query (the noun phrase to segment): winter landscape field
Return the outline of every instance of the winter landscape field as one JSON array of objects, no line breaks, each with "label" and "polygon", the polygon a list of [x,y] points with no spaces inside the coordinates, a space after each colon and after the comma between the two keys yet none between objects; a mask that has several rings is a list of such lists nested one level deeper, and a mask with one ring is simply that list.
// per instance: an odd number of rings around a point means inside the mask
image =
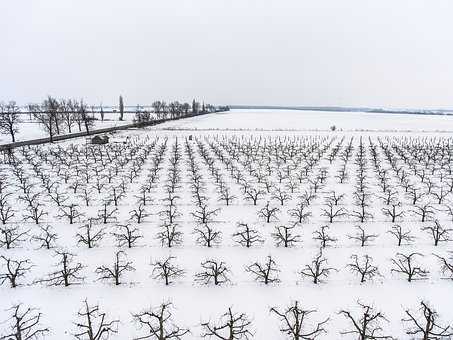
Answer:
[{"label": "winter landscape field", "polygon": [[14,339],[17,316],[25,315],[22,321],[30,340],[35,334],[51,340],[82,339],[261,339],[448,339],[452,338],[453,245],[453,117],[439,116],[276,110],[235,110],[170,122],[144,129],[133,129],[112,134],[108,145],[88,145],[85,138],[14,149],[13,154],[1,156],[0,183],[0,339]]}]

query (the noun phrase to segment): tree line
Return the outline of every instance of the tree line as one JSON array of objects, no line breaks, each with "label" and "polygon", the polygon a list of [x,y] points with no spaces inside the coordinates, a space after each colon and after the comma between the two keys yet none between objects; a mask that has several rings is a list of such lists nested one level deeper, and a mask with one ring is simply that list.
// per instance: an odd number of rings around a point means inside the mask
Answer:
[{"label": "tree line", "polygon": [[19,107],[15,101],[10,101],[6,103],[0,101],[0,133],[11,136],[11,142],[16,142],[17,136],[23,122],[22,116],[28,114],[30,120],[36,120],[52,142],[54,136],[67,133],[80,132],[84,131],[89,134],[96,120],[105,121],[105,113],[117,113],[118,121],[125,121],[124,113],[134,113],[133,123],[139,123],[150,122],[156,120],[160,120],[179,119],[190,115],[207,113],[230,110],[227,106],[215,106],[211,104],[201,103],[194,99],[191,103],[182,103],[178,101],[167,102],[163,101],[156,101],[152,103],[151,107],[146,108],[138,104],[133,111],[126,112],[123,97],[119,96],[118,110],[106,111],[102,105],[96,107],[88,104],[82,99],[58,99],[52,96],[47,96],[40,104],[29,104],[24,110]]}]

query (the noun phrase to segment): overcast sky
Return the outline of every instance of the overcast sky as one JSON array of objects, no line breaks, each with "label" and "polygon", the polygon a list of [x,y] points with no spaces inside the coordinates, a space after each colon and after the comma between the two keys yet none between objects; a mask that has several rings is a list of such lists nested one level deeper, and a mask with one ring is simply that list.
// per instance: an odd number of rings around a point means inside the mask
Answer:
[{"label": "overcast sky", "polygon": [[392,107],[453,108],[453,0],[273,0],[121,0],[5,0],[0,2],[0,101],[13,99],[22,104],[39,101],[48,94],[60,97],[81,97],[90,103],[116,104],[118,95],[123,94],[126,105],[148,104],[157,99],[172,100],[189,100],[194,97],[217,104],[385,106]]}]

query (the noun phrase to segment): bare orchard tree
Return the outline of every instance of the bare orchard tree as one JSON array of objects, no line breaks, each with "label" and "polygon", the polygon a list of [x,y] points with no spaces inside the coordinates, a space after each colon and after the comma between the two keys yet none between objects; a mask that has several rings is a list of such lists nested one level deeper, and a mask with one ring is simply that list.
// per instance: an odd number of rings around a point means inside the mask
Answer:
[{"label": "bare orchard tree", "polygon": [[411,235],[411,230],[403,230],[401,226],[399,225],[395,225],[386,233],[388,233],[395,237],[397,241],[397,246],[401,246],[404,241],[407,244],[411,244],[415,239],[415,237]]},{"label": "bare orchard tree", "polygon": [[296,234],[293,232],[296,227],[296,225],[291,225],[293,226],[279,226],[275,227],[275,232],[271,234],[272,238],[276,241],[276,246],[290,247],[294,246],[296,243],[300,242],[300,235]]},{"label": "bare orchard tree", "polygon": [[362,226],[356,226],[357,231],[356,233],[352,235],[348,235],[348,238],[357,241],[360,245],[362,247],[367,246],[369,243],[374,241],[378,236],[377,234],[367,234],[365,230]]},{"label": "bare orchard tree", "polygon": [[432,254],[439,260],[441,264],[441,270],[442,274],[446,276],[447,279],[449,279],[453,280],[453,263],[451,255],[449,259],[435,254]]},{"label": "bare orchard tree", "polygon": [[196,242],[197,240],[197,243],[203,246],[210,247],[220,244],[222,235],[221,231],[216,230],[207,224],[201,224],[201,225],[197,227],[194,229],[194,233],[197,237]]},{"label": "bare orchard tree", "polygon": [[395,223],[396,220],[404,216],[404,212],[401,207],[401,203],[397,202],[399,203],[393,203],[387,207],[382,208],[382,212],[386,217],[390,217],[392,223]]},{"label": "bare orchard tree", "polygon": [[21,121],[20,116],[20,112],[19,108],[14,101],[11,101],[6,104],[0,102],[0,133],[5,134],[9,134],[13,143],[16,141],[16,134],[19,130],[19,125]]},{"label": "bare orchard tree", "polygon": [[140,233],[139,229],[134,227],[129,224],[119,224],[114,232],[111,233],[117,241],[118,247],[122,247],[126,246],[127,248],[131,248],[135,246],[137,241],[141,238],[143,238],[143,237]]},{"label": "bare orchard tree", "polygon": [[334,205],[335,204],[331,202],[327,202],[324,206],[326,207],[321,209],[323,213],[320,215],[328,218],[329,223],[333,223],[335,219],[342,217],[347,215],[347,212],[345,208]]},{"label": "bare orchard tree", "polygon": [[94,219],[90,218],[88,222],[79,228],[80,232],[76,234],[77,242],[79,244],[85,244],[88,248],[92,248],[97,246],[100,241],[102,240],[105,235],[105,229],[98,226],[94,225]]},{"label": "bare orchard tree", "polygon": [[322,247],[319,252],[312,261],[311,264],[306,265],[299,273],[300,273],[302,277],[311,279],[315,285],[323,282],[329,276],[332,271],[338,271],[332,267],[328,267],[327,263],[327,259],[323,256],[322,251]]},{"label": "bare orchard tree", "polygon": [[173,280],[184,276],[186,272],[171,262],[176,258],[172,256],[170,256],[165,259],[155,261],[150,265],[153,267],[152,274],[153,279],[157,279],[165,281],[165,285],[172,284]]},{"label": "bare orchard tree", "polygon": [[381,276],[377,267],[373,265],[373,259],[368,255],[364,255],[360,260],[358,255],[352,254],[351,258],[353,262],[347,265],[351,272],[359,276],[361,284],[367,281],[372,280],[377,276]]},{"label": "bare orchard tree", "polygon": [[330,229],[328,225],[324,225],[318,230],[314,232],[313,233],[313,239],[318,241],[320,242],[320,246],[321,248],[325,248],[329,246],[337,241],[337,239],[329,235],[329,229]]},{"label": "bare orchard tree", "polygon": [[4,323],[8,323],[0,334],[0,340],[34,340],[43,337],[50,332],[49,328],[42,326],[41,321],[42,314],[32,307],[24,308],[22,304],[13,305],[8,311],[13,315]]},{"label": "bare orchard tree", "polygon": [[5,282],[9,283],[11,288],[16,288],[19,284],[18,280],[26,275],[30,271],[33,266],[29,259],[23,260],[15,260],[2,255],[0,257],[1,262],[3,262],[3,271],[0,267],[0,285],[4,284]]},{"label": "bare orchard tree", "polygon": [[84,214],[79,212],[77,208],[78,208],[78,204],[69,204],[67,205],[62,205],[60,208],[61,214],[56,217],[63,218],[67,218],[69,223],[69,224],[73,224],[75,220],[81,219],[79,218],[85,215]]},{"label": "bare orchard tree", "polygon": [[288,214],[295,219],[295,222],[300,223],[308,221],[309,217],[313,215],[312,214],[311,212],[306,210],[308,206],[304,201],[300,201],[295,208],[291,209],[288,210]]},{"label": "bare orchard tree", "polygon": [[144,204],[140,203],[138,207],[129,212],[130,216],[130,220],[134,221],[139,224],[144,221],[142,220],[152,214],[146,212],[146,209]]},{"label": "bare orchard tree", "polygon": [[260,235],[258,231],[252,228],[246,223],[239,222],[237,225],[237,232],[232,235],[235,242],[239,244],[248,248],[256,244],[262,244],[264,241]]},{"label": "bare orchard tree", "polygon": [[412,336],[416,336],[424,340],[430,340],[451,339],[453,336],[453,327],[449,325],[445,326],[441,326],[438,321],[439,317],[438,313],[424,301],[420,301],[421,306],[419,310],[418,317],[414,312],[407,310],[405,311],[407,318],[401,320],[410,326],[406,330],[406,334]]},{"label": "bare orchard tree", "polygon": [[272,219],[274,220],[278,220],[277,214],[279,211],[280,210],[276,207],[270,207],[270,202],[268,201],[263,208],[258,211],[258,217],[260,217],[264,219],[266,223],[270,223]]},{"label": "bare orchard tree", "polygon": [[313,340],[322,334],[328,334],[324,326],[329,322],[329,318],[319,322],[318,321],[314,327],[313,323],[308,321],[312,314],[316,312],[316,310],[303,309],[299,306],[299,302],[297,301],[280,311],[277,307],[270,308],[270,312],[276,315],[279,319],[281,323],[280,331],[287,336],[288,339],[293,340]]},{"label": "bare orchard tree", "polygon": [[27,214],[24,215],[24,221],[31,220],[36,224],[38,224],[42,221],[42,217],[43,217],[49,214],[42,208],[43,204],[39,202],[34,202],[34,203],[28,206],[27,209]]},{"label": "bare orchard tree", "polygon": [[450,234],[453,229],[449,228],[445,228],[441,226],[440,222],[437,220],[435,220],[433,225],[428,226],[421,228],[422,231],[426,231],[430,236],[431,234],[434,244],[434,246],[438,246],[439,242],[446,242],[451,240]]},{"label": "bare orchard tree", "polygon": [[112,267],[104,266],[104,265],[97,268],[95,272],[99,275],[99,280],[113,280],[115,285],[120,285],[121,281],[120,280],[124,272],[135,271],[135,269],[132,265],[132,262],[126,260],[126,255],[123,251],[119,251],[115,253],[115,258]]},{"label": "bare orchard tree", "polygon": [[103,208],[99,210],[98,211],[98,218],[105,224],[106,224],[111,221],[116,221],[116,216],[115,216],[118,210],[117,208],[111,209],[109,209],[109,202],[104,202],[103,204]]},{"label": "bare orchard tree", "polygon": [[168,303],[163,303],[157,308],[145,310],[139,313],[133,315],[134,320],[138,325],[140,329],[144,331],[144,334],[134,338],[134,340],[148,339],[165,340],[169,340],[173,339],[177,340],[181,340],[183,336],[189,333],[189,329],[181,328],[174,323],[172,319],[173,315],[171,310],[172,308],[172,304],[167,302]]},{"label": "bare orchard tree", "polygon": [[42,279],[35,281],[39,283],[44,283],[51,286],[62,286],[68,287],[72,285],[76,285],[80,284],[85,280],[81,272],[84,267],[81,263],[74,262],[75,255],[64,250],[57,250],[55,253],[55,257],[59,258],[58,262],[53,266],[57,269],[52,272],[46,277]]},{"label": "bare orchard tree", "polygon": [[389,339],[393,339],[393,337],[386,335],[382,335],[382,327],[381,325],[382,321],[389,322],[381,312],[374,311],[376,310],[371,306],[357,302],[362,311],[359,316],[355,316],[349,311],[345,310],[341,310],[339,314],[344,316],[352,325],[352,329],[340,332],[343,335],[347,335],[351,334],[357,337],[358,340],[366,340]]},{"label": "bare orchard tree", "polygon": [[256,262],[246,267],[245,271],[254,275],[256,281],[266,284],[279,283],[280,281],[278,277],[279,270],[276,263],[273,258],[269,255],[267,256],[267,260],[263,263]]},{"label": "bare orchard tree", "polygon": [[209,259],[202,262],[201,265],[203,270],[195,275],[195,281],[206,285],[211,283],[211,282],[215,285],[221,285],[230,282],[229,276],[230,270],[223,261],[218,261],[213,259]]},{"label": "bare orchard tree", "polygon": [[415,205],[413,210],[412,211],[414,214],[420,216],[420,221],[422,222],[429,221],[431,220],[433,215],[434,215],[434,210],[432,205],[428,203],[424,203],[426,204]]},{"label": "bare orchard tree", "polygon": [[39,243],[39,248],[44,248],[49,250],[50,249],[55,247],[55,244],[58,238],[58,236],[53,227],[49,225],[41,226],[40,224],[39,229],[40,227],[40,233],[32,236],[31,239],[32,240]]},{"label": "bare orchard tree", "polygon": [[[183,233],[179,230],[179,226],[174,223],[168,223],[164,222],[160,227],[160,231],[157,233],[156,238],[160,241],[161,245],[170,248],[181,245],[183,242]],[[210,242],[208,239],[208,243]]]},{"label": "bare orchard tree", "polygon": [[250,329],[251,323],[250,319],[247,315],[243,313],[239,314],[233,313],[231,307],[230,307],[226,313],[222,315],[218,323],[205,322],[200,324],[204,330],[200,337],[204,337],[202,338],[212,337],[223,340],[248,340],[252,338],[253,334]]},{"label": "bare orchard tree", "polygon": [[201,224],[205,224],[209,222],[212,222],[214,217],[220,212],[220,208],[215,209],[211,210],[209,208],[206,204],[202,204],[201,206],[198,206],[198,208],[195,212],[191,213],[191,214],[196,222]]},{"label": "bare orchard tree", "polygon": [[409,283],[414,280],[419,280],[426,279],[429,271],[421,268],[420,266],[416,264],[414,259],[417,257],[423,257],[423,255],[419,253],[414,252],[407,255],[401,253],[397,253],[395,259],[392,259],[392,263],[394,264],[394,268],[391,269],[391,272],[399,273],[405,275]]},{"label": "bare orchard tree", "polygon": [[89,306],[88,301],[85,299],[83,308],[76,314],[80,320],[74,323],[77,330],[73,335],[79,340],[107,340],[112,334],[116,334],[118,328],[119,320],[108,321],[106,313],[101,313],[98,305],[94,306]]},{"label": "bare orchard tree", "polygon": [[20,226],[14,225],[6,225],[0,227],[0,248],[5,247],[6,249],[10,249],[18,246],[28,238],[29,230],[22,231]]},{"label": "bare orchard tree", "polygon": [[0,219],[3,225],[4,224],[5,224],[15,216],[14,212],[16,211],[12,208],[12,207],[8,201],[8,197],[12,195],[12,193],[8,193],[0,192]]}]

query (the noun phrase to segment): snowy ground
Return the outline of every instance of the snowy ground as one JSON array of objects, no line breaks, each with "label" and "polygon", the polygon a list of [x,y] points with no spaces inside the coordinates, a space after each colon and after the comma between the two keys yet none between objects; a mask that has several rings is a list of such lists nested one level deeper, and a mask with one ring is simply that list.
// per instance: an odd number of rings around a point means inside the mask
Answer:
[{"label": "snowy ground", "polygon": [[335,126],[337,130],[350,131],[444,131],[453,132],[453,116],[398,114],[380,114],[357,112],[337,112],[282,110],[232,110],[228,112],[223,112],[202,117],[193,117],[188,119],[166,123],[158,128],[216,130],[294,130],[298,131],[309,130],[329,130],[331,126]]},{"label": "snowy ground", "polygon": [[[57,260],[53,250],[40,249],[30,237],[39,233],[39,225],[22,219],[27,215],[27,203],[19,198],[23,193],[17,176],[9,165],[1,165],[7,192],[11,192],[7,199],[16,214],[7,224],[29,230],[26,240],[12,249],[0,248],[0,255],[16,259],[29,259],[35,266],[20,281],[21,286],[11,289],[6,281],[0,288],[0,322],[9,317],[8,307],[19,302],[39,308],[43,315],[42,323],[52,329],[46,339],[63,340],[74,338],[76,314],[85,299],[107,312],[109,317],[121,320],[117,333],[110,339],[132,339],[144,334],[132,321],[132,314],[165,301],[173,301],[175,322],[192,330],[182,339],[201,339],[200,321],[214,321],[232,305],[234,311],[246,313],[252,321],[253,338],[260,340],[283,339],[278,319],[268,311],[272,307],[283,308],[298,299],[304,308],[319,310],[313,316],[313,322],[330,317],[327,330],[319,339],[357,339],[352,335],[339,335],[341,331],[350,330],[351,324],[337,312],[343,308],[358,314],[357,301],[370,304],[384,313],[389,322],[381,323],[385,333],[399,339],[411,339],[401,322],[405,309],[417,310],[422,298],[436,308],[445,324],[453,323],[453,310],[451,306],[452,281],[443,278],[439,262],[433,253],[447,257],[453,242],[442,242],[435,248],[429,234],[420,229],[436,219],[446,228],[452,228],[451,218],[444,210],[453,200],[451,191],[439,205],[434,194],[446,189],[451,178],[448,157],[434,160],[428,169],[421,168],[421,162],[412,169],[391,146],[399,146],[411,160],[409,141],[420,144],[429,155],[437,142],[450,143],[445,149],[452,153],[450,133],[435,134],[435,131],[452,131],[451,117],[284,111],[274,112],[234,111],[229,113],[208,115],[172,122],[153,128],[115,133],[120,140],[130,135],[129,144],[107,147],[115,156],[109,162],[104,149],[77,156],[77,145],[82,139],[62,142],[52,146],[41,146],[15,154],[22,162],[20,169],[33,185],[31,193],[40,193],[39,201],[47,215],[38,223],[52,226],[58,235],[57,246],[76,255],[75,260],[85,266],[81,273],[86,278],[82,284],[68,287],[40,284],[33,281],[47,277]],[[143,237],[133,249],[123,248],[136,270],[125,274],[119,286],[97,280],[96,267],[110,264],[118,247],[111,233],[119,223],[128,223],[130,212],[139,206],[137,202],[142,186],[148,184],[164,144],[165,149],[156,180],[150,187],[151,202],[145,206],[149,216],[140,224],[131,221]],[[197,243],[194,228],[198,226],[193,214],[198,208],[192,196],[193,188],[187,145],[193,152],[209,210],[221,209],[209,224],[223,234],[220,244],[210,248]],[[165,209],[166,186],[173,166],[170,161],[177,141],[180,157],[178,163],[177,208],[181,215],[175,219],[183,236],[183,243],[173,248],[163,247],[156,238],[164,219],[159,212]],[[120,188],[122,180],[126,182],[125,196],[120,200],[115,222],[97,223],[96,228],[105,228],[105,237],[92,249],[77,243],[76,234],[89,217],[96,217],[104,202],[111,197],[113,188]],[[300,237],[300,242],[289,248],[278,246],[271,235],[278,226],[293,224],[288,211],[296,207],[305,193],[313,189],[313,184],[324,171],[326,178],[307,209],[312,215],[292,231]],[[338,240],[323,251],[329,266],[336,269],[322,284],[314,284],[298,274],[319,251],[319,242],[313,239],[313,233],[328,224],[331,235]],[[378,170],[385,170],[388,184],[406,215],[397,222],[416,238],[412,244],[398,247],[389,231],[394,224],[382,211],[386,206]],[[371,130],[363,133],[367,189],[370,195],[367,210],[373,217],[362,223],[352,213],[358,209],[353,199],[359,167],[356,161],[362,134],[359,130]],[[220,286],[196,284],[193,276],[201,270],[200,262],[208,258],[223,260],[231,270],[231,283]],[[430,202],[434,212],[427,222],[421,222],[414,205],[385,154],[385,147],[390,147],[397,166],[406,171],[411,185],[426,194],[416,203]],[[419,252],[425,256],[416,258],[421,267],[429,270],[428,278],[408,283],[402,275],[392,272],[392,261],[397,253]],[[170,255],[177,257],[175,261],[187,274],[168,287],[152,278],[151,262]],[[263,262],[270,254],[278,265],[280,283],[265,285],[256,281],[244,268],[256,261]],[[371,256],[381,275],[362,284],[347,267],[353,254]],[[84,216],[70,225],[48,193],[46,186],[55,183],[50,192],[57,190],[69,198],[65,204],[74,203]],[[238,222],[248,223],[264,238],[264,243],[248,248],[235,244],[232,234],[236,232]],[[331,192],[345,195],[339,206],[349,213],[330,223],[322,211]],[[221,180],[236,198],[229,206],[219,199],[219,184],[202,153],[205,148]],[[363,226],[368,233],[379,235],[363,248],[348,236],[355,234],[357,225]],[[257,213],[268,202],[279,210],[276,219],[267,224]],[[309,161],[305,157],[319,150],[321,158],[300,181],[297,177]],[[256,205],[245,199],[244,185],[264,191]],[[67,165],[62,165],[50,151],[64,148]],[[279,188],[291,197],[282,205],[273,197]],[[90,190],[92,201],[87,208],[81,195],[83,188]],[[227,159],[244,177],[238,181],[226,165]],[[346,163],[347,179],[339,184],[338,173]],[[350,142],[352,147],[350,159],[345,162],[342,156]],[[108,183],[107,172],[117,167],[121,170]],[[374,144],[378,154],[378,169],[373,161],[371,150]],[[6,331],[7,323],[0,323],[0,336]],[[280,150],[280,156],[288,156],[286,162],[271,151]],[[327,132],[332,124],[343,131]],[[337,154],[331,163],[328,158],[337,147]],[[74,195],[72,186],[75,182],[81,184]],[[131,158],[126,152],[133,148],[137,150]],[[129,175],[135,171],[137,175],[130,184]],[[140,155],[146,159],[143,164],[136,163]],[[427,131],[432,133],[402,132],[406,130]],[[64,180],[65,170],[70,172],[67,184]],[[434,184],[429,195],[426,182]],[[258,182],[256,173],[262,173],[263,179]],[[419,177],[423,169],[427,178]],[[267,192],[264,182],[271,183]],[[186,143],[189,134],[195,138]],[[99,194],[95,185],[102,185]],[[84,163],[88,164],[88,173],[84,169]],[[255,129],[269,130],[255,133]],[[222,152],[216,155],[216,146]],[[75,174],[76,163],[80,172]],[[110,201],[109,210],[115,208]],[[296,186],[290,189],[290,181]]]}]

